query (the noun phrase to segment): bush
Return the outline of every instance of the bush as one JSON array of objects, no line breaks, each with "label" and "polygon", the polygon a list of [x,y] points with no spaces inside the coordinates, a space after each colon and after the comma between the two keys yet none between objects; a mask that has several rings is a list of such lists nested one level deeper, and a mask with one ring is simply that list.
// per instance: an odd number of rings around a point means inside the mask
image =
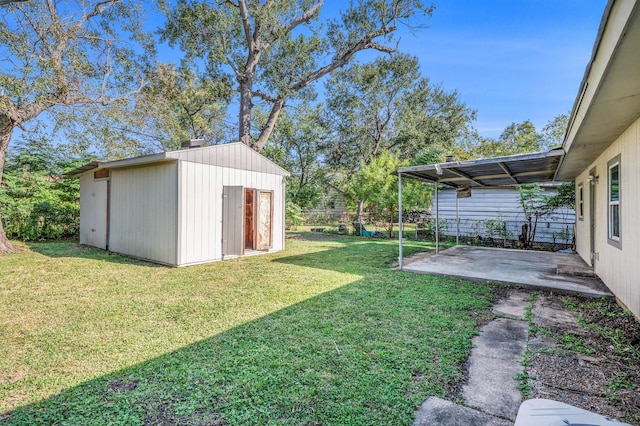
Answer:
[{"label": "bush", "polygon": [[287,230],[296,229],[294,228],[303,224],[305,220],[305,218],[302,212],[302,208],[291,200],[287,200],[285,207],[285,226]]}]

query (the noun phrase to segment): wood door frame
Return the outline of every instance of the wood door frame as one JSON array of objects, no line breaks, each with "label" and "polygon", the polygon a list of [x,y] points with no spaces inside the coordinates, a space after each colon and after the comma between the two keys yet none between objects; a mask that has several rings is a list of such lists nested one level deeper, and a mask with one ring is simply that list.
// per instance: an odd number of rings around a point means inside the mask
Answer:
[{"label": "wood door frame", "polygon": [[256,202],[255,206],[256,212],[256,220],[260,220],[259,219],[260,214],[261,216],[259,199],[261,194],[269,194],[269,239],[268,243],[265,248],[259,248],[258,233],[260,226],[259,222],[255,228],[256,235],[255,240],[255,244],[256,250],[261,250],[266,251],[270,250],[273,246],[273,229],[274,207],[274,190],[263,190],[257,189],[255,195],[256,193]]},{"label": "wood door frame", "polygon": [[[243,231],[243,250],[255,250],[257,233],[255,224],[256,222],[256,200],[257,190],[253,188],[244,188],[243,217],[244,224]],[[249,206],[247,202],[247,195],[251,193],[252,200],[251,207],[251,226],[246,226],[249,218]],[[250,241],[247,241],[248,237]]]}]

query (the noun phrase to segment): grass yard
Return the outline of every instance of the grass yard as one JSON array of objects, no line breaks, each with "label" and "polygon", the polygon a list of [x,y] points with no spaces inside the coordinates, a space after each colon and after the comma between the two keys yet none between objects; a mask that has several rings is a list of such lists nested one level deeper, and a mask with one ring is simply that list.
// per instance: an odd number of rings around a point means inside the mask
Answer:
[{"label": "grass yard", "polygon": [[[389,267],[397,256],[397,242],[365,238],[292,234],[285,252],[177,269],[153,265],[66,242],[29,244],[22,252],[0,256],[0,424],[128,424],[241,425],[256,424],[411,424],[415,408],[429,395],[445,396],[447,384],[461,377],[460,363],[468,356],[478,320],[487,314],[493,294],[489,286],[445,278],[399,272]],[[405,253],[424,249],[426,243],[406,242]]]}]

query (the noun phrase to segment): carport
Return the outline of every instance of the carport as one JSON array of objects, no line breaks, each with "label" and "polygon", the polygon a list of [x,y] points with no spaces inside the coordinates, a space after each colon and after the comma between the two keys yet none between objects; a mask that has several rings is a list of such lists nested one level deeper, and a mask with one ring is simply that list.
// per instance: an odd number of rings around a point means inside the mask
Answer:
[{"label": "carport", "polygon": [[421,165],[401,168],[397,170],[398,180],[399,222],[399,266],[403,269],[402,188],[402,177],[420,180],[434,184],[435,210],[435,224],[436,254],[439,253],[439,232],[438,189],[441,185],[457,189],[456,204],[456,245],[459,245],[459,210],[458,199],[471,196],[473,188],[486,188],[512,186],[529,183],[538,183],[552,181],[564,152],[561,148],[551,151],[474,160],[460,161],[451,161],[437,164]]},{"label": "carport", "polygon": [[[465,161],[451,161],[443,163],[398,168],[399,226],[399,265],[401,270],[451,276],[473,280],[512,283],[531,288],[552,288],[565,293],[580,294],[596,297],[612,295],[585,263],[575,254],[546,253],[526,250],[496,249],[459,246],[459,213],[458,198],[471,196],[474,188],[485,188],[511,186],[529,183],[553,182],[554,174],[563,155],[562,149],[553,151]],[[405,266],[403,255],[402,202],[402,182],[404,178],[417,179],[434,185],[435,222],[436,254],[427,254]],[[438,187],[445,186],[456,189],[456,247],[440,254],[439,237]]]}]

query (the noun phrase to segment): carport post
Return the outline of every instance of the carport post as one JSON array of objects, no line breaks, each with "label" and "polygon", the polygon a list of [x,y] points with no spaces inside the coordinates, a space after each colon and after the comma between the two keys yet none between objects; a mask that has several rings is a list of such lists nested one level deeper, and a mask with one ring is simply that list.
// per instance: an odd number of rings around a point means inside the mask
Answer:
[{"label": "carport post", "polygon": [[438,183],[436,182],[434,183],[435,193],[435,205],[436,209],[435,224],[435,231],[436,251],[435,249],[436,254],[439,254],[439,216],[438,195]]},{"label": "carport post", "polygon": [[457,191],[456,192],[456,246],[460,245],[459,244],[459,202]]},{"label": "carport post", "polygon": [[399,206],[398,204],[399,224],[399,269],[402,270],[403,266],[403,227],[402,204],[402,184],[401,173],[398,173],[398,200]]}]

